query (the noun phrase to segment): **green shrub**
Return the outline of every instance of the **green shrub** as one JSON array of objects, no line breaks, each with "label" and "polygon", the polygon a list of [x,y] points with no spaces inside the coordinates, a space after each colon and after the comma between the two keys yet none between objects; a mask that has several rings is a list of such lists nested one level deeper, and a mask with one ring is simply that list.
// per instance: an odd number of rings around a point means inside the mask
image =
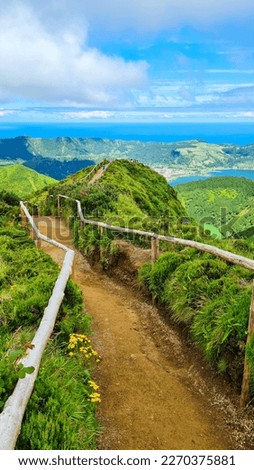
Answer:
[{"label": "green shrub", "polygon": [[30,400],[26,411],[21,433],[17,443],[16,449],[42,450],[45,449],[53,450],[57,449],[64,450],[93,449],[96,447],[96,439],[99,431],[98,424],[95,417],[95,405],[89,400],[90,390],[88,383],[90,376],[79,359],[67,356],[57,349],[55,342],[52,342],[44,355],[34,391]]},{"label": "green shrub", "polygon": [[[72,357],[68,348],[70,337],[73,333],[89,334],[91,319],[84,310],[82,293],[73,281],[69,280],[66,287],[65,296],[59,313],[54,332],[43,356],[41,366],[32,396],[28,404],[16,449],[90,449],[96,447],[96,437],[98,433],[98,424],[95,417],[96,404],[99,400],[99,395],[94,395],[94,383],[91,379],[93,367],[93,358],[85,359],[81,352]],[[18,358],[23,356],[26,350],[30,345],[49,299],[59,272],[59,268],[48,255],[37,249],[24,230],[13,223],[13,212],[0,220],[0,338],[0,413],[13,390],[18,377],[25,372],[18,363]]]},{"label": "green shrub", "polygon": [[[252,274],[248,270],[227,264],[226,262],[211,255],[198,252],[192,249],[172,247],[171,251],[162,255],[153,266],[147,264],[142,267],[139,274],[139,278],[146,286],[155,298],[166,305],[174,321],[187,325],[194,340],[204,353],[207,359],[217,366],[219,372],[225,374],[240,387],[244,357],[244,347],[250,306]],[[254,361],[251,366],[254,370]]]}]

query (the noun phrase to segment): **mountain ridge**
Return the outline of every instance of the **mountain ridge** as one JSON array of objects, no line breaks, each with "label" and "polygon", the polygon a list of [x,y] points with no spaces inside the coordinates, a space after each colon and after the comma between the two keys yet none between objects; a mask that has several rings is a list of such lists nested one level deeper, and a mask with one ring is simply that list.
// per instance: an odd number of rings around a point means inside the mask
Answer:
[{"label": "mountain ridge", "polygon": [[154,142],[130,141],[111,139],[59,137],[55,138],[36,138],[21,136],[16,138],[0,139],[0,165],[20,163],[37,171],[58,179],[63,179],[67,176],[104,159],[113,160],[118,158],[133,159],[159,170],[167,168],[170,172],[189,174],[196,172],[206,172],[219,169],[231,168],[254,169],[254,144],[242,146],[233,144],[212,144],[199,140],[188,140],[171,143],[167,142]]},{"label": "mountain ridge", "polygon": [[49,194],[48,203],[50,204],[56,197],[60,193],[75,199],[80,199],[85,213],[86,217],[107,220],[115,224],[119,225],[123,224],[129,227],[155,230],[158,224],[168,223],[171,218],[180,219],[188,216],[177,198],[177,194],[173,188],[168,184],[164,177],[159,174],[149,167],[137,162],[131,162],[128,160],[121,159],[116,160],[109,164],[109,161],[103,160],[101,168],[97,170],[98,178],[95,174],[90,175],[91,171],[90,168],[82,170],[57,183],[54,187],[50,188]]}]

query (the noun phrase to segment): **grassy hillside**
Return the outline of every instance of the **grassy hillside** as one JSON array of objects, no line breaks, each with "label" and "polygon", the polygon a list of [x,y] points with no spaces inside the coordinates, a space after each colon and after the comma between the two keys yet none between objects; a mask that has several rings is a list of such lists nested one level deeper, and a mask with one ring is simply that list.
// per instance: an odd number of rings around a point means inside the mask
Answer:
[{"label": "grassy hillside", "polygon": [[[153,266],[145,263],[139,274],[139,279],[146,287],[156,301],[165,306],[171,318],[187,331],[203,353],[205,358],[217,368],[218,372],[225,375],[230,381],[240,391],[242,379],[246,337],[251,297],[253,273],[249,271],[229,264],[208,254],[201,253],[189,248],[180,247],[176,248],[169,246],[168,251],[159,258]],[[247,350],[251,375],[251,393],[254,397],[254,336],[248,346]],[[245,255],[252,257],[254,246],[245,244]],[[244,245],[238,245],[233,246],[223,246],[237,252],[243,252]]]},{"label": "grassy hillside", "polygon": [[46,186],[51,185],[55,183],[54,179],[44,175],[40,174],[33,170],[27,168],[22,165],[8,165],[6,166],[0,166],[0,191],[3,190],[9,189],[19,197],[21,198],[27,196],[31,193],[41,189]]},{"label": "grassy hillside", "polygon": [[[98,426],[95,418],[96,404],[100,396],[94,395],[96,384],[90,380],[95,356],[91,355],[94,360],[86,358],[84,354],[89,346],[87,335],[90,331],[90,317],[84,312],[82,294],[73,282],[69,280],[64,299],[53,334],[44,354],[35,387],[27,408],[17,444],[17,449],[39,450],[44,449],[95,449]],[[37,249],[31,239],[18,223],[18,198],[5,192],[0,192],[0,300],[0,413],[3,408],[6,400],[12,392],[16,382],[24,372],[17,361],[22,357],[29,346],[39,323],[58,275],[59,269],[49,256]]]},{"label": "grassy hillside", "polygon": [[221,168],[240,168],[253,169],[254,153],[254,145],[241,146],[226,144],[217,145],[195,140],[174,142],[175,143],[161,142],[148,142],[90,138],[73,138],[63,137],[46,139],[40,138],[19,137],[11,139],[0,139],[0,164],[13,163],[21,163],[40,172],[58,179],[63,179],[68,175],[88,166],[106,159],[113,160],[117,158],[134,159],[158,169],[168,169],[170,173],[180,171],[185,174],[206,172]]},{"label": "grassy hillside", "polygon": [[227,177],[216,177],[201,181],[196,181],[176,186],[175,189],[181,202],[190,216],[194,218],[196,222],[208,229],[216,235],[221,234],[222,238],[232,236],[247,238],[253,237],[254,233],[254,182],[245,178]]},{"label": "grassy hillside", "polygon": [[[245,351],[245,343],[250,304],[253,273],[231,265],[219,259],[192,249],[161,244],[162,255],[153,266],[145,264],[140,273],[140,280],[147,288],[155,300],[164,305],[173,321],[179,322],[201,349],[205,357],[239,389],[241,384]],[[86,217],[110,222],[114,224],[151,230],[162,233],[177,234],[184,238],[191,238],[216,245],[224,249],[253,258],[254,244],[243,240],[213,240],[197,230],[197,225],[190,226],[184,209],[177,198],[175,192],[160,175],[139,163],[120,160],[110,164],[100,179],[89,185],[86,178],[90,170],[82,171],[60,183],[47,195],[44,209],[49,212],[56,211],[57,203],[56,196],[58,192],[81,200],[84,213]],[[120,235],[107,231],[101,236],[96,227],[86,226],[82,231],[76,218],[76,202],[62,201],[62,213],[73,227],[75,242],[86,255],[100,248],[103,254],[100,262],[104,268],[108,268],[111,255],[118,257],[111,239]],[[213,200],[219,194],[235,204],[236,196],[246,181],[240,181],[239,188],[235,183],[229,187],[219,186],[213,189]],[[247,348],[252,377],[252,392],[254,396],[254,339]],[[206,199],[201,190],[198,201],[196,192],[192,201],[203,210]],[[140,243],[139,239],[132,237],[132,241]],[[248,194],[251,198],[251,187]]]},{"label": "grassy hillside", "polygon": [[[110,163],[101,178],[90,185],[86,178],[91,169],[83,170],[59,183],[49,191],[54,196],[59,192],[81,200],[84,213],[87,217],[107,221],[112,224],[145,230],[163,231],[167,233],[174,231],[177,225],[187,231],[189,226],[185,211],[181,205],[173,188],[169,186],[166,179],[148,167],[136,162],[130,162],[126,160],[117,160]],[[47,204],[56,205],[56,198],[47,198]],[[68,202],[63,202],[63,208],[68,206]]]}]

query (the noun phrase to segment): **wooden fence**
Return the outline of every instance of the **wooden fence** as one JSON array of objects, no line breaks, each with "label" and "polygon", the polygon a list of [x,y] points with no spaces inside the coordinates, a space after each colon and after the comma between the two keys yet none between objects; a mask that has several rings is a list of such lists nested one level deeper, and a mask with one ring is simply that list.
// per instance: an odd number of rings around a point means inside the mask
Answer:
[{"label": "wooden fence", "polygon": [[85,174],[86,175],[82,178],[82,182],[86,181],[90,177],[98,171],[98,169],[99,169],[103,166],[103,162],[100,162],[96,164],[89,173]]},{"label": "wooden fence", "polygon": [[66,252],[60,273],[56,282],[51,296],[48,305],[45,310],[39,327],[32,341],[34,348],[26,350],[26,357],[20,361],[26,367],[34,367],[34,373],[26,375],[24,379],[19,379],[13,392],[6,402],[3,411],[0,415],[0,450],[14,450],[16,441],[20,432],[22,422],[26,407],[33,390],[35,381],[38,373],[41,360],[44,350],[53,330],[58,312],[63,299],[66,285],[72,270],[75,252],[63,245],[41,234],[34,222],[23,202],[20,202],[21,211],[23,218],[23,222],[28,219],[33,231],[36,240],[43,240],[65,251]]},{"label": "wooden fence", "polygon": [[[158,256],[159,252],[159,241],[165,241],[170,243],[194,248],[200,251],[209,253],[228,262],[248,269],[254,271],[254,260],[216,247],[212,245],[200,243],[192,240],[182,239],[171,236],[167,236],[149,232],[112,225],[106,223],[88,219],[85,218],[82,209],[80,201],[58,193],[57,197],[58,205],[58,216],[61,217],[61,199],[69,199],[76,202],[78,216],[81,222],[84,226],[88,224],[106,229],[123,233],[140,235],[151,239],[151,262],[154,263]],[[249,403],[249,392],[250,372],[248,362],[246,356],[245,356],[243,377],[240,401],[240,407],[243,408]],[[251,302],[248,326],[248,331],[246,341],[246,346],[249,342],[251,337],[254,332],[254,281],[252,287],[252,298]]]}]

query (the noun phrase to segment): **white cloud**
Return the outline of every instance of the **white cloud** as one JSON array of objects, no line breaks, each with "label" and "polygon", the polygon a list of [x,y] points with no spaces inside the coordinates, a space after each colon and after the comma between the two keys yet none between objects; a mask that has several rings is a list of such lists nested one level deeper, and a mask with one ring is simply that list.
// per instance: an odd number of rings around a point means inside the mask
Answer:
[{"label": "white cloud", "polygon": [[252,75],[254,74],[254,69],[208,69],[204,72],[208,73],[215,74],[215,73],[227,75],[225,74],[240,74],[245,75],[243,74]]},{"label": "white cloud", "polygon": [[122,99],[130,99],[129,92],[130,87],[139,87],[146,79],[146,71],[147,65],[143,62],[127,62],[119,57],[110,57],[93,48],[86,47],[86,30],[81,32],[81,28],[75,28],[70,19],[71,25],[54,30],[50,28],[31,9],[18,2],[12,2],[3,9],[0,18],[0,97],[2,101],[10,99],[11,97],[32,100],[41,100],[47,102],[81,103],[92,106],[113,104]]},{"label": "white cloud", "polygon": [[[254,9],[253,0],[222,0],[121,0],[62,0],[59,2],[52,0],[42,3],[41,0],[23,0],[23,2],[35,6],[42,17],[48,16],[48,12],[54,12],[55,19],[50,16],[50,23],[57,23],[57,18],[63,21],[70,17],[80,24],[80,20],[88,22],[91,29],[99,25],[102,30],[121,31],[125,28],[129,30],[146,31],[158,31],[164,28],[174,27],[180,27],[184,25],[191,25],[195,27],[207,28],[208,25],[216,24],[233,19],[240,20],[243,18],[247,18],[254,14]],[[13,0],[16,4],[18,0]]]},{"label": "white cloud", "polygon": [[244,111],[249,110],[250,107],[253,107],[254,101],[254,84],[241,84],[238,86],[236,86],[232,89],[218,94],[217,98],[220,105],[225,107],[228,106],[234,106],[235,109],[239,109],[239,107]]},{"label": "white cloud", "polygon": [[72,31],[88,29],[93,32],[100,28],[98,34],[102,31],[119,32],[127,31],[150,32],[157,32],[166,28],[177,28],[187,25],[205,29],[211,26],[232,20],[240,21],[254,15],[254,7],[253,0],[198,0],[81,0],[48,0],[44,2],[38,0],[0,0],[0,6],[4,11],[9,3],[16,9],[18,5],[28,5],[52,32],[64,27]]},{"label": "white cloud", "polygon": [[101,119],[103,120],[115,117],[115,113],[110,111],[99,110],[95,110],[93,111],[71,111],[63,112],[62,114],[64,118],[69,119],[80,120]]},{"label": "white cloud", "polygon": [[13,111],[9,110],[4,110],[0,109],[0,117],[6,117],[13,114]]},{"label": "white cloud", "polygon": [[245,112],[237,113],[239,117],[239,114],[241,117],[248,118],[252,118],[253,120],[254,116],[254,112],[252,111],[247,111]]},{"label": "white cloud", "polygon": [[[254,112],[249,108],[244,110],[226,109],[224,107],[216,109],[205,107],[202,109],[184,108],[158,108],[152,107],[147,109],[126,110],[120,109],[111,113],[111,116],[104,111],[95,111],[95,115],[89,111],[82,111],[75,113],[75,111],[66,111],[66,122],[84,123],[84,119],[90,122],[98,121],[99,122],[105,122],[138,123],[183,122],[254,122]],[[52,112],[46,109],[42,109],[35,112],[31,110],[20,110],[16,112],[14,116],[4,120],[4,123],[8,122],[11,129],[12,122],[16,126],[17,122],[22,123],[32,121],[43,123],[53,122],[62,124],[64,121],[63,111],[55,111],[52,121]],[[7,128],[5,123],[4,130]],[[102,112],[102,115],[98,114]]]},{"label": "white cloud", "polygon": [[[183,55],[179,57],[178,68],[171,70],[171,76],[176,78],[181,72],[180,80],[154,82],[147,85],[147,63],[139,61],[127,61],[119,57],[109,55],[89,46],[90,35],[101,38],[97,43],[102,43],[104,32],[112,35],[112,42],[128,37],[133,44],[135,35],[142,38],[142,33],[157,33],[166,28],[175,30],[187,25],[207,30],[217,24],[235,19],[239,23],[241,19],[254,17],[254,0],[147,0],[45,0],[0,0],[0,102],[9,104],[9,109],[19,109],[23,117],[30,108],[32,119],[36,120],[40,116],[48,120],[47,110],[43,116],[42,107],[52,106],[49,116],[59,119],[87,120],[91,119],[114,119],[118,116],[124,118],[120,110],[126,109],[130,120],[130,111],[136,107],[149,113],[149,107],[157,113],[161,110],[163,116],[169,116],[175,111],[200,109],[225,108],[235,105],[238,111],[242,105],[243,112],[249,113],[249,103],[254,104],[253,88],[246,89],[248,84],[241,83],[252,79],[248,76],[253,73],[252,62],[248,61],[243,70],[240,60],[243,56],[246,63],[247,53],[244,48],[235,48],[229,59],[234,62],[234,69],[226,69],[228,64],[225,60],[225,70],[219,69],[211,62],[206,70],[199,71],[197,62]],[[239,85],[225,83],[225,74],[231,74],[227,81],[236,81],[238,73],[249,75],[238,79]],[[0,117],[7,116],[7,111],[0,110]],[[219,51],[229,57],[229,51]],[[172,62],[167,65],[169,75]],[[53,111],[54,106],[63,108]],[[151,34],[151,43],[155,35]]]},{"label": "white cloud", "polygon": [[203,108],[204,112],[215,109],[228,110],[234,108],[239,112],[241,108],[244,111],[248,110],[254,103],[254,84],[250,82],[242,82],[237,84],[230,82],[226,83],[201,81],[194,82],[181,79],[177,80],[154,80],[150,88],[146,93],[145,90],[136,93],[136,99],[137,107],[147,109],[154,107],[156,110],[163,109],[167,112],[171,110],[180,110],[184,108],[192,110]]}]

